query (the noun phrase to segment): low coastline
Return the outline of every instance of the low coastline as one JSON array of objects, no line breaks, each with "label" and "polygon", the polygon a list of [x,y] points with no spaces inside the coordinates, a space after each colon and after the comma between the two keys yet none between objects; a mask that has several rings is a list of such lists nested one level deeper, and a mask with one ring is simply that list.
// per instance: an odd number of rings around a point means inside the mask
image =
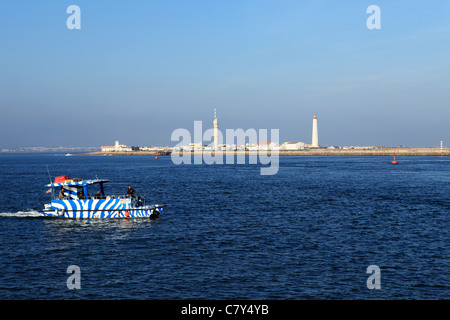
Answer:
[{"label": "low coastline", "polygon": [[[391,156],[395,153],[396,156],[450,156],[450,148],[445,148],[441,150],[440,148],[387,148],[365,149],[334,149],[319,148],[315,149],[294,150],[290,151],[282,150],[273,153],[278,153],[279,156]],[[121,152],[103,152],[99,151],[97,152],[84,153],[81,155],[92,155],[115,156],[119,155],[136,156],[165,156],[172,155],[170,151],[163,152],[159,151],[143,151]],[[256,151],[222,151],[222,155],[258,155],[260,152]],[[208,154],[215,155],[214,151],[193,151],[189,154],[194,155]],[[271,151],[261,151],[261,153],[270,156],[272,153]]]}]

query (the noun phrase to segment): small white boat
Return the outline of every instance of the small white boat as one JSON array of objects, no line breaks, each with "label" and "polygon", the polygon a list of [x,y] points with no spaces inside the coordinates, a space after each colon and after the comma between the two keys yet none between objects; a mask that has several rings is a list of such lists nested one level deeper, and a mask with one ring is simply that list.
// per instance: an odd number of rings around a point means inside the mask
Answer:
[{"label": "small white boat", "polygon": [[64,156],[72,156],[72,154],[68,153]]},{"label": "small white boat", "polygon": [[[153,219],[158,217],[165,205],[150,205],[146,204],[145,195],[105,195],[104,186],[109,180],[96,179],[92,180],[72,179],[68,176],[61,176],[55,178],[54,182],[45,186],[51,188],[46,192],[52,194],[51,203],[45,204],[41,213],[45,216],[50,217],[75,218],[123,218],[146,217]],[[97,187],[97,191],[93,197],[90,192],[91,187]],[[59,196],[55,193],[59,188]]]}]

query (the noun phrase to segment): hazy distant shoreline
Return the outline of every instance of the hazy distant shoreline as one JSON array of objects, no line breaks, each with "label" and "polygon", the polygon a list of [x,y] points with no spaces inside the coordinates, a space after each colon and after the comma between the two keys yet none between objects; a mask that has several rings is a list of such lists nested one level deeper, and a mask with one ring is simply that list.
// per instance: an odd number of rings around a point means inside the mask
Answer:
[{"label": "hazy distant shoreline", "polygon": [[[308,149],[292,151],[278,151],[279,156],[392,156],[395,151],[395,156],[450,156],[450,148],[445,148],[442,150],[439,148],[389,148],[367,149],[322,149]],[[100,152],[83,153],[83,155],[98,155],[111,156],[118,155],[141,156],[155,156],[157,152],[151,151],[116,152]],[[222,151],[223,155],[258,155],[258,151]],[[190,155],[201,155],[202,151],[193,151]],[[170,155],[170,151],[164,153],[158,152],[158,156]],[[271,151],[267,151],[267,155],[271,155]],[[211,154],[209,152],[205,152],[205,154]],[[213,156],[214,152],[211,152]]]}]

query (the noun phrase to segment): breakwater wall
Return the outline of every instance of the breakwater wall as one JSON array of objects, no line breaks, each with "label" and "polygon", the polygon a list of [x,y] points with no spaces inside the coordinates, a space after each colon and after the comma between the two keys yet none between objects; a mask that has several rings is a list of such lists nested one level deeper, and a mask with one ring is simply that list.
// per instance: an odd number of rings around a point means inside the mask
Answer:
[{"label": "breakwater wall", "polygon": [[[278,151],[279,156],[392,156],[395,151],[395,156],[450,156],[450,148],[445,148],[441,150],[440,148],[387,148],[365,149],[331,149],[320,148],[316,149],[309,149],[290,151]],[[140,156],[164,156],[171,155],[170,151],[165,152],[141,151],[134,151],[132,152],[98,152],[86,153],[83,155],[117,155]],[[222,151],[222,155],[258,155],[258,151]],[[202,151],[193,151],[190,155],[201,155]],[[264,154],[271,155],[272,151],[267,151],[260,153]],[[205,152],[205,154],[215,155],[215,152]]]}]

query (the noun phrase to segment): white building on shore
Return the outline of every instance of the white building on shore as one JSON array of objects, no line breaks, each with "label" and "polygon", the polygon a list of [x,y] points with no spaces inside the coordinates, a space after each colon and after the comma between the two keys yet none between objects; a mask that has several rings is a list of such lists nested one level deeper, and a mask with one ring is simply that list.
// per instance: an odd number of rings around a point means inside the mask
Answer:
[{"label": "white building on shore", "polygon": [[101,152],[131,152],[132,150],[132,148],[122,144],[119,144],[119,141],[115,141],[115,145],[113,146],[102,146],[101,148]]},{"label": "white building on shore", "polygon": [[271,142],[259,142],[255,144],[246,144],[246,149],[249,151],[264,151],[279,150],[279,146],[277,143]]},{"label": "white building on shore", "polygon": [[303,142],[285,142],[281,145],[280,150],[291,151],[305,149],[305,143]]}]

